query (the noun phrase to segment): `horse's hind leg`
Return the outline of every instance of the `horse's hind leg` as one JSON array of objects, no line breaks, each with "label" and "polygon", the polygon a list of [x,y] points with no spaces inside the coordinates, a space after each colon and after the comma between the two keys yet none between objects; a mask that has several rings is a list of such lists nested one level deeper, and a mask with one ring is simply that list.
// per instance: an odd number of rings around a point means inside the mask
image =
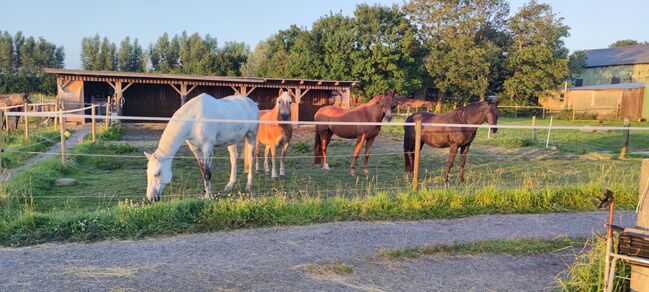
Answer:
[{"label": "horse's hind leg", "polygon": [[265,147],[264,154],[264,169],[265,175],[269,175],[270,173],[270,171],[268,161],[270,153],[271,146],[270,145],[266,145]]},{"label": "horse's hind leg", "polygon": [[280,178],[284,178],[285,176],[285,167],[284,169],[285,159],[286,155],[288,147],[289,147],[289,143],[284,143],[282,147],[281,153],[280,164],[280,175],[279,173]]},{"label": "horse's hind leg", "polygon": [[365,176],[368,176],[369,173],[368,168],[368,162],[370,155],[371,147],[375,139],[375,137],[372,138],[368,139],[367,138],[365,149],[365,158],[363,167],[363,171]]},{"label": "horse's hind leg", "polygon": [[447,184],[449,182],[450,172],[451,169],[454,163],[454,161],[456,154],[458,150],[458,146],[456,145],[452,145],[450,148],[447,165],[447,167],[444,173],[444,179]]},{"label": "horse's hind leg", "polygon": [[356,162],[361,150],[362,150],[363,143],[365,142],[365,135],[361,135],[361,137],[358,137],[356,146],[354,151],[354,155],[352,159],[351,166],[351,176],[355,176],[355,166]]},{"label": "horse's hind leg", "polygon": [[459,175],[459,179],[461,182],[465,182],[464,173],[464,169],[467,158],[470,145],[465,145],[467,146],[460,147],[460,160]]},{"label": "horse's hind leg", "polygon": [[272,172],[271,177],[272,179],[276,179],[277,178],[276,165],[275,160],[276,162],[276,145],[272,145],[270,148],[271,150],[271,154]]},{"label": "horse's hind leg", "polygon": [[258,172],[260,171],[259,160],[260,148],[260,144],[261,143],[257,142],[255,144],[255,171]]},{"label": "horse's hind leg", "polygon": [[330,169],[328,162],[327,155],[326,153],[328,145],[330,142],[333,132],[329,131],[327,131],[323,137],[322,135],[322,141],[321,146],[322,150],[323,162],[323,170],[329,171]]},{"label": "horse's hind leg", "polygon": [[234,185],[236,181],[236,175],[237,167],[236,165],[238,153],[237,152],[237,147],[235,143],[234,145],[232,145],[228,146],[228,150],[230,157],[230,162],[231,166],[229,183],[226,185],[225,190],[226,192],[230,192],[233,188]]},{"label": "horse's hind leg", "polygon": [[257,133],[253,133],[249,133],[246,137],[244,143],[248,143],[246,144],[249,145],[248,150],[244,155],[244,164],[245,166],[245,161],[249,161],[248,166],[247,181],[245,190],[248,192],[251,192],[253,187],[253,179],[252,162],[253,154],[252,152],[253,146],[256,142],[256,137]]}]

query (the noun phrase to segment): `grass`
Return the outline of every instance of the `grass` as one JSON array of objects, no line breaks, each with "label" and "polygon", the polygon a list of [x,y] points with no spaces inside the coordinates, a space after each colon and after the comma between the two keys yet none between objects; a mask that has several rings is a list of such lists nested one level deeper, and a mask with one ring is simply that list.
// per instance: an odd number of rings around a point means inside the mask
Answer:
[{"label": "grass", "polygon": [[456,242],[449,244],[435,244],[423,247],[416,247],[400,249],[379,250],[378,255],[383,258],[387,258],[393,260],[414,259],[428,255],[444,255],[455,256],[481,254],[485,253],[500,254],[505,254],[515,256],[528,256],[553,252],[574,246],[584,240],[572,239],[565,237],[554,239],[518,239],[514,238],[508,239],[487,240],[483,241],[462,243]]},{"label": "grass", "polygon": [[341,276],[345,276],[353,274],[355,270],[354,266],[343,262],[339,260],[333,261],[324,261],[303,265],[304,270],[311,274],[320,275],[329,275],[331,274]]},{"label": "grass", "polygon": [[[221,200],[198,200],[202,191],[202,180],[194,159],[184,146],[173,164],[174,178],[163,194],[163,202],[152,205],[144,201],[146,159],[140,152],[153,150],[146,144],[129,145],[119,142],[123,129],[112,128],[107,134],[100,133],[97,144],[81,143],[71,151],[70,162],[63,167],[57,157],[41,162],[0,186],[0,245],[26,245],[52,241],[90,241],[117,238],[126,239],[266,226],[294,225],[347,220],[411,220],[459,217],[480,214],[536,213],[596,210],[592,200],[602,187],[614,190],[619,209],[632,209],[636,207],[640,164],[640,160],[582,160],[574,156],[554,156],[530,151],[536,148],[494,148],[490,144],[478,141],[470,154],[466,174],[467,184],[443,184],[441,174],[445,151],[431,151],[428,147],[422,155],[421,193],[410,193],[411,179],[404,175],[399,143],[391,137],[398,129],[385,129],[387,138],[375,144],[370,162],[370,177],[353,177],[349,175],[350,154],[353,150],[351,143],[338,139],[333,140],[329,153],[332,172],[326,173],[314,165],[310,156],[310,138],[294,141],[295,149],[291,149],[287,161],[287,180],[272,180],[261,173],[254,176],[255,193],[243,195],[245,176],[239,166],[239,179],[233,193]],[[216,148],[212,182],[215,193],[223,188],[229,174],[229,165],[225,149]],[[77,185],[57,188],[52,182],[61,177],[77,178]],[[99,153],[110,157],[97,157]]]},{"label": "grass", "polygon": [[[566,271],[555,278],[563,291],[604,291],[604,271],[606,239],[600,236],[596,236],[588,241],[585,247],[588,251],[577,256],[575,261]],[[614,282],[613,291],[629,291],[630,266],[626,265],[619,261],[616,272],[616,277]]]},{"label": "grass", "polygon": [[46,127],[48,128],[31,129],[30,135],[29,139],[26,139],[23,131],[2,132],[2,134],[4,141],[4,152],[2,156],[2,166],[6,168],[14,168],[22,165],[35,154],[29,152],[41,152],[46,150],[53,145],[57,143],[59,134],[58,130],[52,127]]}]

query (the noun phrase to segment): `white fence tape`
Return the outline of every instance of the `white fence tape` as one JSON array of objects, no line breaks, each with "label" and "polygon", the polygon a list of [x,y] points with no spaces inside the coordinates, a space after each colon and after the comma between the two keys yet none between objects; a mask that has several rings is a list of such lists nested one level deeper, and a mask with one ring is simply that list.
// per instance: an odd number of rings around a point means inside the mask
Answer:
[{"label": "white fence tape", "polygon": [[[429,127],[473,128],[523,129],[532,129],[545,130],[549,129],[556,130],[572,130],[605,131],[619,131],[623,130],[638,131],[649,131],[649,127],[596,126],[543,126],[537,125],[533,126],[529,125],[494,125],[482,124],[478,125],[472,124],[434,123],[422,123],[422,126]],[[307,125],[336,125],[359,126],[415,126],[414,122],[341,122],[319,121],[269,121],[251,120],[229,119],[179,119],[177,118],[173,121],[195,121],[221,123],[253,123],[276,124]],[[64,118],[90,119],[93,115],[79,114],[70,114],[76,112],[92,108],[89,106],[84,108],[52,112],[5,112],[6,116],[48,117],[59,117],[62,112]],[[126,120],[167,122],[173,118],[163,117],[123,116],[109,116],[108,120]],[[105,121],[106,117],[102,115],[95,115],[95,119]]]}]

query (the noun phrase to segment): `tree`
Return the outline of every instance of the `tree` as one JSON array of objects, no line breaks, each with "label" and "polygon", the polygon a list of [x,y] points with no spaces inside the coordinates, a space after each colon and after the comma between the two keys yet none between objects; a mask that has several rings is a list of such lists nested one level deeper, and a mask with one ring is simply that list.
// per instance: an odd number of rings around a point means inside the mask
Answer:
[{"label": "tree", "polygon": [[157,41],[155,44],[150,45],[149,52],[150,59],[153,71],[164,73],[176,73],[180,71],[179,57],[180,45],[179,40],[177,36],[170,40],[168,34],[164,33]]},{"label": "tree", "polygon": [[120,71],[137,72],[144,72],[146,69],[147,61],[147,57],[139,43],[137,38],[131,44],[130,38],[126,37],[121,43],[117,59],[118,67]]},{"label": "tree", "polygon": [[412,94],[423,85],[422,72],[423,49],[417,35],[417,28],[409,22],[404,13],[396,6],[387,7],[385,6],[361,4],[356,7],[353,20],[354,44],[352,72],[352,78],[361,81],[362,86],[361,91],[366,98],[382,94],[386,91],[396,91],[405,95]]},{"label": "tree", "polygon": [[649,44],[649,42],[640,42],[636,40],[628,39],[624,39],[626,40],[618,40],[614,42],[609,45],[609,48],[617,48],[629,46],[634,46],[638,45]]},{"label": "tree", "polygon": [[429,50],[424,63],[434,85],[440,92],[436,108],[438,112],[448,93],[453,95],[460,101],[467,101],[476,97],[484,98],[490,85],[491,69],[496,67],[498,58],[502,54],[497,41],[490,36],[498,36],[504,25],[509,9],[508,4],[502,0],[412,0],[403,7],[420,29],[425,45]]},{"label": "tree", "polygon": [[218,50],[216,61],[216,74],[224,76],[241,76],[242,65],[246,62],[250,51],[248,47],[245,43],[241,42],[226,42],[224,47]]},{"label": "tree", "polygon": [[110,71],[117,70],[118,64],[117,66],[117,61],[116,48],[115,44],[109,41],[107,37],[104,37],[101,44],[101,48],[99,53],[99,57],[101,64],[100,70],[105,70]]},{"label": "tree", "polygon": [[267,39],[258,43],[254,50],[248,53],[247,59],[245,65],[244,63],[241,69],[242,76],[257,77],[261,77],[270,76],[270,70],[268,67],[270,61],[271,55],[269,49],[269,43]]},{"label": "tree", "polygon": [[182,72],[187,74],[206,75],[214,75],[216,71],[217,40],[209,35],[209,34],[203,39],[197,32],[188,37],[186,32],[183,32],[179,38],[180,47],[179,50],[179,57],[181,69]]},{"label": "tree", "polygon": [[568,61],[569,75],[569,79],[572,84],[582,73],[587,65],[587,55],[582,51],[576,51],[569,55]]},{"label": "tree", "polygon": [[11,35],[6,31],[2,31],[4,32],[0,32],[0,75],[10,75],[15,73],[15,64],[16,58],[14,48],[13,39]]},{"label": "tree", "polygon": [[311,35],[317,46],[315,55],[319,58],[322,65],[320,68],[321,72],[311,72],[314,77],[333,80],[348,80],[352,79],[354,33],[354,24],[352,19],[341,14],[343,13],[330,14],[317,20],[312,26]]},{"label": "tree", "polygon": [[523,6],[509,21],[509,27],[512,38],[512,42],[508,52],[507,67],[513,74],[504,82],[505,94],[512,102],[537,104],[539,95],[546,90],[557,88],[568,76],[568,69],[567,50],[564,45],[563,39],[569,35],[569,27],[563,24],[563,18],[556,16],[550,5],[537,3],[536,1],[531,1]]},{"label": "tree", "polygon": [[85,37],[82,39],[81,62],[83,69],[88,70],[98,70],[100,71],[105,70],[110,71],[118,69],[117,50],[115,44],[109,41],[108,37],[101,38],[97,33],[93,38]]}]

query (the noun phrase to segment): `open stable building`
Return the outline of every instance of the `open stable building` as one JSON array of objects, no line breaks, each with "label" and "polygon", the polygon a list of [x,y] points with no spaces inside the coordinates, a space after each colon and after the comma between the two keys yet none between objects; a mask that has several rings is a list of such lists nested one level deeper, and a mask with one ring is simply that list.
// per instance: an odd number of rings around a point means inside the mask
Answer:
[{"label": "open stable building", "polygon": [[[318,80],[271,78],[206,76],[127,72],[51,69],[45,69],[46,73],[56,75],[57,97],[64,101],[65,110],[81,108],[92,103],[103,105],[110,101],[113,109],[119,116],[170,117],[185,102],[202,93],[206,93],[218,98],[239,94],[248,96],[259,104],[261,110],[272,108],[280,90],[288,91],[293,98],[292,121],[312,121],[315,113],[319,108],[328,105],[335,105],[345,108],[351,107],[351,90],[357,83],[352,81]],[[69,119],[68,122],[85,122],[80,119]],[[98,114],[105,114],[105,107],[101,107]]]}]

